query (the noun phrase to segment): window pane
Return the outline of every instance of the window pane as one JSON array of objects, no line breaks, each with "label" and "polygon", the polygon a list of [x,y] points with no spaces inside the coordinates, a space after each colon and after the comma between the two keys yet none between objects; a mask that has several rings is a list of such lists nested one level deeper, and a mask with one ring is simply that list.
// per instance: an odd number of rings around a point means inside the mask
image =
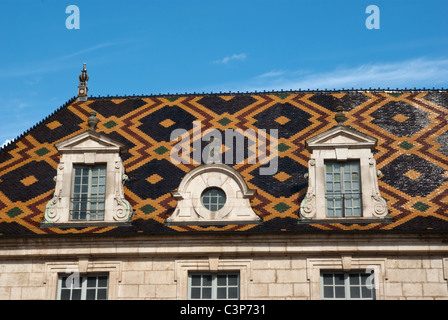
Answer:
[{"label": "window pane", "polygon": [[98,279],[98,287],[107,287],[108,277],[106,276],[99,276]]},{"label": "window pane", "polygon": [[201,289],[199,288],[192,288],[191,291],[191,298],[194,299],[200,299],[201,297]]},{"label": "window pane", "polygon": [[354,208],[353,211],[353,216],[361,216],[361,208]]},{"label": "window pane", "polygon": [[81,289],[73,289],[72,292],[72,300],[80,300],[81,298]]},{"label": "window pane", "polygon": [[238,275],[229,275],[228,278],[228,285],[231,286],[238,285]]},{"label": "window pane", "polygon": [[96,277],[88,277],[87,280],[87,287],[96,287]]},{"label": "window pane", "polygon": [[61,291],[61,295],[60,299],[63,300],[70,300],[70,290],[68,289],[62,289]]},{"label": "window pane", "polygon": [[334,191],[339,191],[340,193],[341,189],[341,183],[339,182],[335,182],[333,186],[334,187]]},{"label": "window pane", "polygon": [[61,288],[69,288],[70,284],[71,283],[67,283],[67,281],[68,277],[62,277],[61,280]]},{"label": "window pane", "polygon": [[226,299],[227,297],[227,288],[223,287],[225,288],[218,288],[217,291],[217,298],[220,299]]},{"label": "window pane", "polygon": [[344,285],[344,274],[335,274],[334,277],[335,285]]},{"label": "window pane", "polygon": [[205,299],[211,299],[212,295],[212,289],[210,288],[203,288],[202,291],[202,298]]},{"label": "window pane", "polygon": [[225,275],[218,275],[217,278],[217,285],[220,286],[225,286],[227,283],[227,276]]},{"label": "window pane", "polygon": [[359,283],[359,274],[350,274],[349,277],[350,281],[350,285],[359,285],[360,281]]},{"label": "window pane", "polygon": [[201,199],[203,206],[209,210],[214,211],[220,210],[223,207],[226,202],[226,196],[223,190],[222,190],[218,188],[210,188],[205,190],[201,196]]},{"label": "window pane", "polygon": [[351,286],[350,289],[350,298],[354,298],[354,299],[362,297],[360,295],[360,288],[356,286]]},{"label": "window pane", "polygon": [[365,298],[371,298],[372,296],[372,291],[374,291],[369,289],[365,286],[362,286],[362,297]]},{"label": "window pane", "polygon": [[324,289],[324,298],[334,298],[333,293],[333,287],[325,286]]},{"label": "window pane", "polygon": [[199,275],[192,275],[191,278],[191,285],[194,286],[200,286],[201,284],[201,276]]},{"label": "window pane", "polygon": [[86,300],[95,300],[96,296],[96,290],[94,289],[88,289],[87,292],[86,296]]},{"label": "window pane", "polygon": [[323,274],[323,284],[326,285],[332,285],[333,283],[333,275],[331,274]]},{"label": "window pane", "polygon": [[230,287],[228,290],[228,298],[231,299],[238,299],[238,288],[236,287]]},{"label": "window pane", "polygon": [[205,275],[201,278],[203,279],[202,284],[204,286],[211,286],[212,278],[212,276],[210,275]]},{"label": "window pane", "polygon": [[97,300],[106,300],[107,298],[107,289],[98,289],[97,294]]},{"label": "window pane", "polygon": [[345,182],[344,185],[345,191],[349,193],[352,189],[351,188],[351,182]]},{"label": "window pane", "polygon": [[338,298],[345,298],[345,288],[342,286],[336,286],[335,289],[335,297]]},{"label": "window pane", "polygon": [[338,199],[340,198],[336,199],[335,199],[334,203],[336,208],[342,208],[342,199]]}]

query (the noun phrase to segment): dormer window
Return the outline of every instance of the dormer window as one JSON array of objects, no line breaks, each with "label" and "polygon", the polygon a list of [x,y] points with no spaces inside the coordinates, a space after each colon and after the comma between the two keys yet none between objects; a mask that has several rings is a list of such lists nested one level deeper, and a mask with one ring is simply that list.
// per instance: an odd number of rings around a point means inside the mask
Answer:
[{"label": "dormer window", "polygon": [[106,165],[89,166],[79,165],[74,165],[73,176],[73,186],[71,200],[70,220],[75,221],[103,221],[105,213],[106,187]]},{"label": "dormer window", "polygon": [[172,215],[167,219],[167,223],[171,225],[208,225],[231,224],[252,224],[259,223],[261,220],[251,207],[250,201],[255,195],[255,190],[249,189],[242,176],[235,170],[229,166],[224,164],[217,163],[201,165],[189,172],[182,180],[177,190],[172,192],[173,197],[178,201],[177,205]]},{"label": "dormer window", "polygon": [[317,219],[321,222],[327,222],[355,220],[359,222],[375,219],[387,218],[388,212],[387,203],[380,195],[378,185],[376,163],[372,152],[378,140],[343,124],[345,117],[339,107],[336,118],[338,125],[325,132],[306,140],[306,146],[311,154],[308,169],[308,190],[300,208],[300,222],[316,222]]},{"label": "dormer window", "polygon": [[217,211],[223,208],[226,202],[226,196],[225,192],[221,189],[212,187],[207,189],[202,193],[201,198],[202,203],[204,207],[211,211]]},{"label": "dormer window", "polygon": [[130,222],[133,212],[131,204],[125,199],[123,185],[126,177],[120,154],[124,149],[124,145],[94,131],[97,120],[93,110],[88,120],[91,129],[54,145],[62,155],[57,169],[55,193],[53,199],[47,204],[43,221],[40,227],[56,227],[99,226],[122,225]]},{"label": "dormer window", "polygon": [[360,170],[359,161],[338,162],[336,161],[325,161],[325,195],[327,203],[327,217],[358,217],[362,216],[361,195]]}]

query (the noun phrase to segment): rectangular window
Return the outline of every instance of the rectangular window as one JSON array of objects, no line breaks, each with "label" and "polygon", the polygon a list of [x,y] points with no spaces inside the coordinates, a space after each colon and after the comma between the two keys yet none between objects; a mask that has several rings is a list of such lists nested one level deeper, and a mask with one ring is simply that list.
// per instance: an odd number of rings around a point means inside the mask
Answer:
[{"label": "rectangular window", "polygon": [[106,178],[106,165],[88,166],[75,165],[74,168],[72,191],[70,216],[71,220],[86,221],[104,220],[105,204]]},{"label": "rectangular window", "polygon": [[67,275],[59,276],[58,283],[58,300],[107,300],[108,296],[108,275],[89,275],[81,276],[75,273],[68,276]]},{"label": "rectangular window", "polygon": [[194,273],[189,275],[188,282],[188,299],[239,299],[240,283],[239,278],[239,274],[231,273],[233,274],[198,274]]},{"label": "rectangular window", "polygon": [[361,192],[360,169],[360,165],[359,161],[351,161],[343,163],[335,162],[326,162],[325,167],[326,198],[327,214],[328,217],[359,217],[362,215],[361,210]]},{"label": "rectangular window", "polygon": [[323,299],[332,299],[337,300],[341,299],[350,300],[375,300],[375,295],[373,274],[359,273],[328,273],[326,272],[321,274],[321,290]]}]

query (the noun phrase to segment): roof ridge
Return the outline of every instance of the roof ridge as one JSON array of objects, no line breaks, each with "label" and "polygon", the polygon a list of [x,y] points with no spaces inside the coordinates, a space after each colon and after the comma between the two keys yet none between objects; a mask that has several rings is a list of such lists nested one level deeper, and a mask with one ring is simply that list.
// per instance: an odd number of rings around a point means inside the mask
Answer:
[{"label": "roof ridge", "polygon": [[435,92],[448,92],[448,89],[444,88],[425,88],[427,87],[419,88],[406,88],[402,89],[398,88],[393,89],[389,87],[385,88],[364,88],[354,89],[353,87],[350,89],[346,88],[338,89],[335,88],[331,89],[303,89],[299,88],[298,90],[294,89],[286,90],[264,90],[260,91],[256,90],[252,91],[226,91],[212,92],[214,91],[206,92],[198,92],[194,91],[189,93],[188,92],[182,93],[169,93],[171,92],[163,93],[144,94],[138,95],[134,94],[124,95],[114,95],[100,96],[102,95],[88,97],[89,100],[105,99],[109,99],[113,98],[117,99],[132,98],[141,98],[175,96],[181,97],[182,96],[202,96],[231,95],[242,95],[265,94],[282,94],[305,93],[338,93],[361,92],[384,92],[388,93],[403,92],[418,92],[422,91]]},{"label": "roof ridge", "polygon": [[[384,88],[364,88],[354,89],[353,87],[350,89],[346,88],[338,89],[335,88],[331,89],[306,89],[274,90],[269,90],[257,91],[259,90],[240,92],[241,91],[215,92],[210,92],[176,93],[166,92],[168,93],[133,95],[121,95],[93,96],[88,97],[88,100],[110,99],[113,98],[118,99],[141,98],[166,97],[180,97],[185,96],[189,97],[206,96],[237,95],[271,94],[284,94],[307,93],[339,93],[362,92],[384,92],[388,93],[405,92],[418,92],[422,91],[435,92],[448,92],[448,89],[444,88],[425,88],[425,87],[418,89],[416,87],[400,89],[399,88],[391,89],[390,87]],[[11,140],[4,145],[0,147],[0,152],[7,150],[9,151],[17,142],[31,131],[45,122],[66,107],[76,101],[77,97],[75,96],[68,100],[61,106],[55,110],[50,114],[28,129],[15,138]]]},{"label": "roof ridge", "polygon": [[4,145],[0,147],[0,152],[5,151],[9,151],[12,147],[14,145],[21,139],[26,135],[37,127],[48,121],[49,119],[75,101],[76,101],[77,97],[75,96],[68,100],[62,105],[55,110],[37,123],[23,132],[21,134]]}]

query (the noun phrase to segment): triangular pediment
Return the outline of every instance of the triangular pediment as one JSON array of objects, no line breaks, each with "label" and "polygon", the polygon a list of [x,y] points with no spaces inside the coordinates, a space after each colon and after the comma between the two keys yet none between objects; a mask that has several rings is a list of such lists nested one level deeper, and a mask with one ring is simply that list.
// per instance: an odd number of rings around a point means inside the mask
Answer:
[{"label": "triangular pediment", "polygon": [[54,146],[61,152],[84,152],[88,151],[101,152],[119,152],[125,149],[124,145],[105,136],[100,134],[93,131],[87,131],[80,134],[58,143]]},{"label": "triangular pediment", "polygon": [[306,146],[309,150],[321,148],[334,148],[338,147],[351,148],[368,148],[373,149],[377,143],[377,139],[369,136],[354,129],[346,126],[337,126],[323,133],[317,135],[307,140],[306,141]]}]

